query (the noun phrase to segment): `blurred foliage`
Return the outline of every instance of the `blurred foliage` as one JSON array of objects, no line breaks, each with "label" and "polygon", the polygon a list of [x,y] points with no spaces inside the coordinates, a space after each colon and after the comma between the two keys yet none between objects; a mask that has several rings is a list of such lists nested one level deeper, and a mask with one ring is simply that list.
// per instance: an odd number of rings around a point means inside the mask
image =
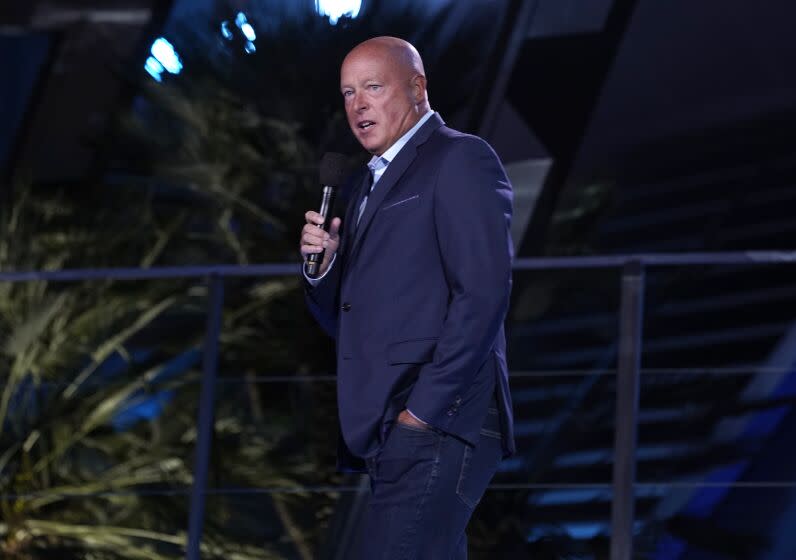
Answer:
[{"label": "blurred foliage", "polygon": [[[3,558],[181,558],[188,516],[187,495],[191,484],[200,357],[203,344],[207,289],[201,279],[123,282],[102,280],[56,284],[44,281],[0,284],[0,369],[4,381],[0,403],[0,475],[1,507],[0,548]],[[155,197],[114,196],[107,200],[102,189],[85,189],[78,203],[65,192],[18,188],[12,205],[3,209],[0,225],[0,270],[41,270],[131,262],[146,267],[192,243],[194,250],[241,251],[243,262],[250,258],[224,227],[208,228],[197,242],[176,225],[185,222],[182,215],[158,223]],[[328,480],[315,466],[321,435],[301,434],[310,443],[306,449],[284,453],[284,442],[295,437],[295,420],[277,398],[270,396],[217,405],[214,453],[222,455],[230,477],[244,486],[291,486]],[[308,327],[307,317],[297,312],[297,279],[266,278],[230,283],[224,313],[222,347],[224,374],[248,370],[260,364],[259,373],[289,364],[299,371],[317,370],[317,359],[280,335],[281,323],[270,315],[295,310],[283,318],[298,331]],[[244,546],[225,536],[230,509],[221,504],[208,514],[203,558],[282,558],[278,546]],[[258,512],[283,528],[295,525],[294,516],[308,507],[306,497],[276,494]],[[191,219],[197,223],[218,224],[218,217],[235,211],[241,201],[219,196],[213,204],[193,207]],[[275,410],[267,423],[252,422],[262,409]],[[301,538],[314,533],[316,523],[292,531]],[[312,508],[332,498],[314,497]]]}]

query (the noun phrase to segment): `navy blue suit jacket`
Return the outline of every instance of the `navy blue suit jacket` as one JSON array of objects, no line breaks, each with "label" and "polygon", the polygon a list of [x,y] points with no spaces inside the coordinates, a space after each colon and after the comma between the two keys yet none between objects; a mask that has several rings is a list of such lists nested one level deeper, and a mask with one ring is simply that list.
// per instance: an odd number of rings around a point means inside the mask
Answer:
[{"label": "navy blue suit jacket", "polygon": [[360,470],[361,459],[378,454],[390,424],[404,407],[438,429],[476,444],[493,394],[497,393],[505,455],[514,453],[513,424],[505,350],[504,321],[509,301],[513,250],[510,234],[512,191],[504,170],[492,148],[479,138],[447,128],[438,114],[431,116],[390,163],[370,195],[358,228],[356,224],[357,210],[369,184],[367,169],[357,180],[342,224],[341,242],[334,266],[317,286],[306,285],[308,305],[320,324],[336,339],[338,404],[342,438],[338,456],[341,470]]}]

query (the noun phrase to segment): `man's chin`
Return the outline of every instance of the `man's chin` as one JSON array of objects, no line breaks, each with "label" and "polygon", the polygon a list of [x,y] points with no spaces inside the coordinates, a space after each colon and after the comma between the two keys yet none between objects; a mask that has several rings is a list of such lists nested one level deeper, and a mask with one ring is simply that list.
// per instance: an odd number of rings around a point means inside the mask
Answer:
[{"label": "man's chin", "polygon": [[380,146],[373,142],[364,141],[360,140],[360,143],[366,151],[372,155],[380,155],[383,151]]}]

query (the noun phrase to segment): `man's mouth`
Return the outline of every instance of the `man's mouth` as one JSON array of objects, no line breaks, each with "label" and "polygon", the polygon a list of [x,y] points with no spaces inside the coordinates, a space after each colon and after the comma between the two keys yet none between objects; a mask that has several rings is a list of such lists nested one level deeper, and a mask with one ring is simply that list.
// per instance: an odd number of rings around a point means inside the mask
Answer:
[{"label": "man's mouth", "polygon": [[360,121],[357,125],[360,130],[367,130],[376,124],[375,123],[375,122],[367,120],[365,121]]}]

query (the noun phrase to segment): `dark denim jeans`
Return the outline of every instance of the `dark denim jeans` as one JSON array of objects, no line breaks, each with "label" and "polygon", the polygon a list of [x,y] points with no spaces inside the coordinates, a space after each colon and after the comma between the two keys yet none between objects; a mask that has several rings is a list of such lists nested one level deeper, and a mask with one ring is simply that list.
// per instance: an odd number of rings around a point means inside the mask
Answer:
[{"label": "dark denim jeans", "polygon": [[491,406],[479,440],[475,447],[435,429],[423,429],[396,423],[392,427],[379,454],[367,463],[371,481],[371,497],[361,528],[357,560],[463,560],[467,558],[467,541],[465,529],[473,511],[498,467],[502,456],[499,422],[496,409]]}]

